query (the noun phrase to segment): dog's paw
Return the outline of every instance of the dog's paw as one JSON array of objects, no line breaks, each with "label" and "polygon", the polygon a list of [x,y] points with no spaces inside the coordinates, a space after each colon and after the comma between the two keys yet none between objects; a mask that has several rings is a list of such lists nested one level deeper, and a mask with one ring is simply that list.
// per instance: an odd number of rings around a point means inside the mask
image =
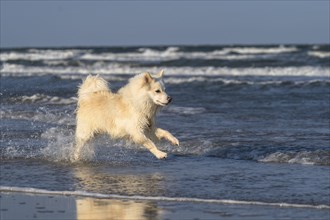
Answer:
[{"label": "dog's paw", "polygon": [[156,153],[158,154],[154,155],[159,159],[166,159],[167,157],[167,153],[160,151]]},{"label": "dog's paw", "polygon": [[77,162],[79,160],[80,156],[79,154],[75,152],[74,154],[70,156],[70,161],[73,162]]},{"label": "dog's paw", "polygon": [[178,139],[174,137],[172,137],[171,136],[170,141],[173,145],[179,146],[179,144],[180,144]]}]

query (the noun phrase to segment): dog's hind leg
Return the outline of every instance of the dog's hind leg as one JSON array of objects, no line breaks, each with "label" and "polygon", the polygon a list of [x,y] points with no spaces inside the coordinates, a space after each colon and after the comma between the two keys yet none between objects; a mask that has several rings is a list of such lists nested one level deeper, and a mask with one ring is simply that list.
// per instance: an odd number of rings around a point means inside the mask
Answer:
[{"label": "dog's hind leg", "polygon": [[71,159],[73,161],[77,161],[80,157],[81,151],[83,147],[87,141],[87,140],[80,139],[76,138],[75,145],[74,153]]},{"label": "dog's hind leg", "polygon": [[75,149],[73,155],[71,159],[72,161],[76,161],[80,158],[81,152],[82,149],[85,144],[93,135],[93,133],[92,132],[82,131],[78,126],[76,132]]}]

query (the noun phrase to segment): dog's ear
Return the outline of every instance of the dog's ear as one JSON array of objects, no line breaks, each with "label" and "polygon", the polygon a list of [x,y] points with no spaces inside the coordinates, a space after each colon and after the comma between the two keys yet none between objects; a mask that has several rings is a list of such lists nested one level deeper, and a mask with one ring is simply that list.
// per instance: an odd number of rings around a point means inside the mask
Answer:
[{"label": "dog's ear", "polygon": [[164,74],[164,70],[160,70],[157,74],[156,77],[158,78],[162,78]]},{"label": "dog's ear", "polygon": [[144,82],[147,84],[151,83],[153,79],[151,75],[149,74],[151,73],[145,72],[143,78],[144,78]]}]

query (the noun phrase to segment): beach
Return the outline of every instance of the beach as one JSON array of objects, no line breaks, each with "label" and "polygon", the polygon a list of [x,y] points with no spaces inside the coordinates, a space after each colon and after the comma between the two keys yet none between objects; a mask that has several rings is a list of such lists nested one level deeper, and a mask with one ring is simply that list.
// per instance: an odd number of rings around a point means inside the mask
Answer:
[{"label": "beach", "polygon": [[124,220],[139,219],[221,219],[316,219],[328,219],[329,215],[329,209],[320,209],[308,208],[301,212],[301,208],[295,208],[267,206],[241,205],[219,204],[192,202],[175,202],[138,200],[124,199],[126,200],[111,199],[102,199],[86,197],[36,194],[16,193],[5,193],[1,192],[1,219],[61,219],[93,219],[97,220],[106,219],[120,219]]}]

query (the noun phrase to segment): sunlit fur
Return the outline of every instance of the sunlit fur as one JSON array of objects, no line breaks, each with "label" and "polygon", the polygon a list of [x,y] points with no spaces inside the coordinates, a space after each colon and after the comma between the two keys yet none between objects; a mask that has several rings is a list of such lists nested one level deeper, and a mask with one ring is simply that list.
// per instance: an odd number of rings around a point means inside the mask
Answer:
[{"label": "sunlit fur", "polygon": [[81,150],[85,143],[98,133],[107,133],[113,138],[126,139],[144,146],[159,159],[167,158],[167,154],[157,149],[154,143],[155,140],[165,138],[175,145],[179,145],[179,141],[171,134],[167,131],[156,127],[155,122],[155,116],[160,107],[168,104],[172,100],[165,92],[165,88],[162,80],[163,70],[154,76],[148,73],[142,73],[130,79],[127,85],[123,87],[116,93],[111,92],[106,81],[99,76],[88,76],[79,88],[78,95],[78,103],[76,119],[77,124],[76,129],[76,138],[75,151],[72,159],[77,161],[80,157]]}]

